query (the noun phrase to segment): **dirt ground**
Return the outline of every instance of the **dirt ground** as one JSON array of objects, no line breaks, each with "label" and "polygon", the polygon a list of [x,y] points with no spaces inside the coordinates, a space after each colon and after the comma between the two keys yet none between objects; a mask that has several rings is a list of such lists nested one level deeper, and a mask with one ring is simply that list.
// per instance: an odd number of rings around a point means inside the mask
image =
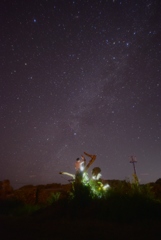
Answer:
[{"label": "dirt ground", "polygon": [[23,217],[0,216],[0,240],[8,240],[12,239],[19,240],[64,240],[69,239],[84,240],[89,239],[96,240],[105,240],[103,239],[112,240],[118,240],[122,239],[126,240],[145,240],[143,239],[160,240],[161,238],[161,222],[148,221],[133,223],[121,223],[100,221],[96,220],[78,219],[69,220],[65,219],[56,219],[51,216],[42,216],[37,215],[33,216]]}]

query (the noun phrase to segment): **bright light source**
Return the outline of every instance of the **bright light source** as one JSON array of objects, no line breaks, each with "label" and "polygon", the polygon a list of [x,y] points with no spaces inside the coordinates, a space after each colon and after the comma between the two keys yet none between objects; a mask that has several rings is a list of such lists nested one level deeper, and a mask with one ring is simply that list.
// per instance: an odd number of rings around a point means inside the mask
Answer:
[{"label": "bright light source", "polygon": [[98,175],[93,175],[92,178],[94,180],[99,180],[101,177],[102,176],[101,173],[96,174]]},{"label": "bright light source", "polygon": [[82,164],[80,167],[81,172],[82,171],[84,171],[84,166]]},{"label": "bright light source", "polygon": [[111,185],[107,184],[103,186],[103,190],[105,190],[109,188],[110,186]]}]

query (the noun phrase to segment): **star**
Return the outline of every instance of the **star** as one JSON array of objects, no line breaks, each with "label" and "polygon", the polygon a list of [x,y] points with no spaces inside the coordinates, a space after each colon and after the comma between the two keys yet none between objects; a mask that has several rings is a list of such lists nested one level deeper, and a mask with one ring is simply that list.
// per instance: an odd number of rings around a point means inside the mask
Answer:
[{"label": "star", "polygon": [[[160,160],[161,152],[161,124],[160,120],[161,112],[160,104],[161,100],[160,67],[161,59],[160,28],[161,16],[159,10],[159,1],[130,1],[129,5],[126,1],[113,0],[103,1],[68,1],[68,4],[61,4],[57,1],[46,1],[40,0],[36,6],[33,0],[30,5],[26,0],[23,4],[13,4],[10,9],[6,0],[1,8],[3,27],[1,42],[2,49],[1,56],[0,116],[1,133],[0,138],[1,149],[0,154],[0,180],[9,179],[15,188],[21,187],[19,185],[57,182],[65,183],[58,173],[60,169],[72,173],[75,159],[86,151],[90,154],[97,155],[96,163],[102,170],[102,178],[107,179],[131,179],[133,173],[129,165],[128,155],[137,155],[138,178],[142,178],[140,183],[153,182],[161,177],[161,164]],[[140,174],[148,171],[149,175]],[[28,178],[32,175],[36,176]]]}]

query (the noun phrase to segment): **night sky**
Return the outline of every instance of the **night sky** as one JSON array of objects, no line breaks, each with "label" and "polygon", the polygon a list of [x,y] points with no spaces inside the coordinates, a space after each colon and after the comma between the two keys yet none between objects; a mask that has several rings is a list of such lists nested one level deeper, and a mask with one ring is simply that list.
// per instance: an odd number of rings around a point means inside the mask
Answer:
[{"label": "night sky", "polygon": [[97,158],[92,167],[99,166],[102,170],[103,179],[112,179],[127,180],[132,179],[133,167],[129,162],[132,155],[137,157],[136,169],[140,183],[154,182],[161,177],[161,4],[160,0],[25,0],[2,0],[0,4],[0,19],[1,25],[0,44],[1,48],[0,53],[0,180],[10,179],[12,186],[16,188],[28,184],[67,183],[70,177],[59,175],[59,171],[75,172],[74,166],[76,158],[80,157],[84,151],[91,154],[96,154]]}]

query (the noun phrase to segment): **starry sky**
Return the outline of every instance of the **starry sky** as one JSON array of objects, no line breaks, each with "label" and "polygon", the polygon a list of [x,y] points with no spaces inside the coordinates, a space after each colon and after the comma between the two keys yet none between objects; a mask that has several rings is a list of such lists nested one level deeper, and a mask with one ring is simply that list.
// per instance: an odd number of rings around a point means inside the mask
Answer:
[{"label": "starry sky", "polygon": [[136,170],[140,183],[154,182],[161,177],[161,13],[161,5],[160,0],[26,0],[2,0],[0,4],[0,15],[1,29],[0,44],[1,48],[0,57],[0,180],[10,179],[12,186],[16,188],[26,184],[68,183],[69,177],[60,175],[59,171],[75,172],[74,166],[76,158],[81,156],[85,152],[98,155],[93,167],[99,166],[102,170],[102,175],[104,179],[132,180],[133,166],[129,162],[131,156],[137,156]]}]

